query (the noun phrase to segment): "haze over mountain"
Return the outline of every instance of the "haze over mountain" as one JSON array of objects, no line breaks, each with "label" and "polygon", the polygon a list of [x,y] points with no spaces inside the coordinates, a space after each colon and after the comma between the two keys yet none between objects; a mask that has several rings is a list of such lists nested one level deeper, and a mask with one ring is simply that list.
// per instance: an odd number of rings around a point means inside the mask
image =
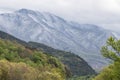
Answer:
[{"label": "haze over mountain", "polygon": [[1,30],[8,33],[13,35],[16,37],[26,41],[32,41],[42,43],[57,49],[68,51],[72,52],[80,56],[86,60],[92,67],[96,69],[100,69],[101,67],[107,63],[107,62],[101,55],[99,51],[100,51],[101,46],[103,46],[108,37],[113,36],[115,36],[111,31],[107,30],[92,24],[81,24],[74,22],[70,22],[63,19],[53,14],[46,12],[41,12],[24,9],[20,9],[20,10],[10,13],[4,13],[0,14],[0,30]]}]

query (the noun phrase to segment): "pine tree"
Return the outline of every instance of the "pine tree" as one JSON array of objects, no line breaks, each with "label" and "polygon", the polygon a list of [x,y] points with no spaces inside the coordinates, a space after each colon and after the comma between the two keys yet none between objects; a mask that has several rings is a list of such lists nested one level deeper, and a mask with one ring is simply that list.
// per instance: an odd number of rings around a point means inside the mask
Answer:
[{"label": "pine tree", "polygon": [[94,80],[120,80],[120,40],[118,40],[112,37],[110,37],[107,41],[106,45],[102,47],[101,52],[103,56],[111,60],[112,62],[113,60],[113,63],[107,67],[103,69],[103,70],[97,77],[96,76]]}]

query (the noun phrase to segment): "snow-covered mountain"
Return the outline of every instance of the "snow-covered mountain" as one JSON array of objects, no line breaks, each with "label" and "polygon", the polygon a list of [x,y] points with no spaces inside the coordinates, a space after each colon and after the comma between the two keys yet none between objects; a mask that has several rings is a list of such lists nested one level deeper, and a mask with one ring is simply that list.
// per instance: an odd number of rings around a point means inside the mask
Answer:
[{"label": "snow-covered mountain", "polygon": [[26,41],[32,41],[42,43],[57,49],[73,52],[74,53],[81,56],[82,57],[94,68],[99,68],[105,64],[108,62],[101,56],[101,55],[99,51],[101,46],[105,44],[106,39],[111,36],[115,36],[110,31],[106,30],[95,25],[89,24],[81,24],[74,22],[70,22],[63,19],[57,16],[50,13],[45,12],[41,12],[24,9],[20,9],[20,10],[10,13],[4,13],[0,14],[0,30],[4,31],[16,37]]}]

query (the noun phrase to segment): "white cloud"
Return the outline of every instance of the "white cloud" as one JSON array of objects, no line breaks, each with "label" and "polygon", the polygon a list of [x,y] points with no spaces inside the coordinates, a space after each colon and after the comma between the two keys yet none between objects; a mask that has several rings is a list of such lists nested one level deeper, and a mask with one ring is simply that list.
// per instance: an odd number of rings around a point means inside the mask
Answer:
[{"label": "white cloud", "polygon": [[[80,23],[89,23],[101,25],[104,27],[112,29],[115,29],[115,26],[117,29],[117,31],[120,24],[119,21],[120,23],[120,0],[0,0],[0,8],[11,9],[16,9],[25,8],[37,10],[43,11],[47,11],[63,17],[69,20],[71,20],[76,21]],[[117,23],[117,28],[116,26]]]}]

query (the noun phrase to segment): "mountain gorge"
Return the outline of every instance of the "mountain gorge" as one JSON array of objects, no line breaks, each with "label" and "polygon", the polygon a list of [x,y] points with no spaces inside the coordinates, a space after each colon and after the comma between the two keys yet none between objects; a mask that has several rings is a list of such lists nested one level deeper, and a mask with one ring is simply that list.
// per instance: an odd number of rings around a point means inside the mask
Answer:
[{"label": "mountain gorge", "polygon": [[20,9],[20,10],[10,13],[4,13],[0,14],[0,30],[8,33],[18,38],[27,42],[31,41],[33,42],[42,43],[49,46],[53,47],[53,48],[62,50],[74,53],[80,56],[84,59],[95,69],[99,69],[103,66],[108,63],[105,59],[101,56],[100,51],[101,46],[103,46],[108,37],[113,36],[115,35],[111,32],[112,31],[106,30],[95,25],[89,24],[81,24],[74,22],[70,22],[63,19],[53,14],[46,12],[42,12],[24,9]]}]

